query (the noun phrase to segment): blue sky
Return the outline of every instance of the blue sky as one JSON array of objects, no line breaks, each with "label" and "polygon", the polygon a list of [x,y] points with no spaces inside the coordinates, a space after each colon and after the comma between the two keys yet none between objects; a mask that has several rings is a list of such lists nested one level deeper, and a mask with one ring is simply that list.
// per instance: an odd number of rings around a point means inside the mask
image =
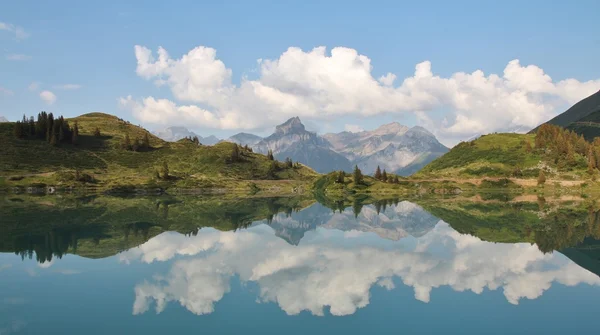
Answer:
[{"label": "blue sky", "polygon": [[[196,96],[182,99],[171,83],[186,81],[190,77],[164,72],[149,79],[136,73],[135,44],[156,52],[161,45],[175,61],[199,45],[215,49],[217,58],[231,73],[231,85],[239,87],[245,79],[288,93],[291,86],[307,85],[304,95],[321,93],[329,99],[346,99],[352,90],[337,85],[333,88],[311,85],[329,74],[326,69],[307,66],[302,78],[286,69],[278,68],[276,78],[267,79],[256,60],[278,60],[290,46],[307,53],[316,47],[325,46],[327,57],[333,47],[347,47],[370,59],[372,77],[376,79],[389,72],[398,77],[392,86],[402,91],[403,96],[382,96],[384,100],[399,100],[393,104],[382,103],[366,106],[365,101],[382,94],[369,95],[352,106],[338,106],[341,101],[319,100],[302,96],[302,103],[294,107],[308,126],[321,132],[360,128],[369,129],[394,120],[408,125],[423,124],[450,143],[469,135],[465,128],[473,127],[473,133],[525,127],[559,112],[581,97],[558,92],[559,81],[570,78],[576,79],[586,90],[574,85],[570,91],[593,92],[600,75],[600,38],[597,15],[600,11],[600,2],[579,0],[574,2],[532,1],[371,1],[327,1],[228,1],[216,2],[186,1],[174,3],[161,1],[105,1],[95,4],[79,1],[13,1],[0,3],[0,98],[0,115],[11,119],[45,110],[71,117],[94,110],[116,114],[153,129],[180,122],[204,135],[214,133],[222,137],[241,130],[265,133],[294,113],[287,102],[280,106],[254,98],[226,107]],[[497,110],[499,129],[483,124],[477,110],[489,103],[478,93],[473,96],[481,105],[462,106],[448,93],[423,82],[416,88],[401,87],[403,79],[414,75],[416,64],[429,60],[434,77],[449,78],[455,73],[482,70],[485,77],[493,73],[501,77],[508,63],[519,59],[521,73],[527,65],[534,65],[548,75],[556,87],[538,90],[532,80],[516,79],[504,84],[508,93],[524,89],[535,106],[514,113],[506,120],[501,118],[505,110]],[[195,106],[214,114],[215,122],[196,121],[191,113],[183,121],[171,120],[174,114],[158,117],[148,116],[157,110],[141,100],[147,97],[169,100],[178,106]],[[41,91],[50,91],[57,99],[50,105],[40,97]],[[235,109],[236,123],[224,121],[225,109]],[[427,101],[407,101],[406,96],[416,96],[422,92],[428,93]],[[119,103],[119,99],[129,96],[138,105]],[[454,96],[464,96],[467,84],[463,83]],[[539,94],[546,96],[550,92],[555,98],[541,102]],[[357,78],[346,81],[365,89]],[[169,84],[156,86],[156,79],[165,79]],[[527,87],[515,86],[518,81],[529,83]],[[500,97],[488,97],[491,105]],[[19,26],[25,33],[17,37]],[[417,117],[412,108],[422,111]],[[540,112],[533,120],[529,114]]]}]

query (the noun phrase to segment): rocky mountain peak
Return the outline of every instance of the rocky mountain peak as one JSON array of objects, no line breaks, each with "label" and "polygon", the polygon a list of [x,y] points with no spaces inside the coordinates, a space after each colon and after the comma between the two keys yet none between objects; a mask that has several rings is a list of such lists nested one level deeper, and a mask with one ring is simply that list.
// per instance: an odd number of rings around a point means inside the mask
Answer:
[{"label": "rocky mountain peak", "polygon": [[288,120],[282,124],[277,126],[276,127],[276,133],[284,135],[290,133],[300,133],[305,132],[305,127],[302,123],[299,117],[293,117]]},{"label": "rocky mountain peak", "polygon": [[393,122],[381,126],[374,130],[373,133],[375,135],[395,134],[399,134],[399,135],[403,134],[409,130],[409,127],[403,125],[397,122]]}]

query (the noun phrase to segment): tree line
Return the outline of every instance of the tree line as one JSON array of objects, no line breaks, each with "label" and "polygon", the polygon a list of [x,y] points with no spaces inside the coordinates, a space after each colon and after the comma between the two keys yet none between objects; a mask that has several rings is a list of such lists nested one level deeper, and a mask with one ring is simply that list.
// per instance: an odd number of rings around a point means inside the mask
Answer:
[{"label": "tree line", "polygon": [[62,115],[55,118],[53,113],[47,113],[45,111],[38,113],[37,120],[32,116],[28,118],[24,114],[22,120],[16,122],[14,126],[14,137],[21,139],[37,139],[44,140],[53,145],[57,145],[60,143],[71,143],[75,145],[78,144],[79,138],[79,130],[77,122],[75,122],[72,128]]}]

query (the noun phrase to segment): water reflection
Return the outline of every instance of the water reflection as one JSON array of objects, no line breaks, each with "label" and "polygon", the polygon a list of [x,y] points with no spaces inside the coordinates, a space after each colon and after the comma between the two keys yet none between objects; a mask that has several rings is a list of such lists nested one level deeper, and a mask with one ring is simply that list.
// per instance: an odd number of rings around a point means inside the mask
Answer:
[{"label": "water reflection", "polygon": [[[351,208],[336,214],[317,205],[290,215],[277,215],[270,219],[271,226],[259,223],[245,230],[234,232],[225,232],[212,229],[202,229],[196,236],[188,237],[175,233],[164,233],[139,246],[118,256],[122,262],[152,262],[173,260],[170,269],[138,283],[135,287],[134,315],[144,313],[153,307],[159,314],[170,303],[179,303],[193,313],[201,315],[214,312],[215,306],[229,291],[232,278],[237,277],[243,282],[256,284],[259,288],[258,301],[276,303],[288,314],[297,314],[305,310],[315,315],[323,315],[327,306],[332,315],[348,315],[369,304],[371,288],[376,285],[392,290],[398,282],[413,287],[415,299],[426,303],[430,301],[432,290],[446,285],[456,291],[470,291],[480,294],[486,290],[501,290],[509,303],[518,304],[521,299],[537,299],[555,283],[571,286],[581,284],[600,285],[599,277],[574,263],[558,252],[544,253],[535,244],[525,243],[508,244],[487,242],[477,237],[460,233],[443,221],[437,219],[417,205],[403,202],[378,213],[376,206],[364,206],[356,218]],[[304,237],[294,245],[279,237],[283,235],[280,230],[286,227],[301,230]]]}]

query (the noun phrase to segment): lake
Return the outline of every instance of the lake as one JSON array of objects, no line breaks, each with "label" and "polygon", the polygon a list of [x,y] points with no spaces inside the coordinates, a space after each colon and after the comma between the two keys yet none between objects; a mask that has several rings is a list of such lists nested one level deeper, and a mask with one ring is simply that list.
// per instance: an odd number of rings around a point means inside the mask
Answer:
[{"label": "lake", "polygon": [[560,202],[542,199],[532,202],[490,199],[431,199],[352,201],[302,198],[238,199],[187,197],[74,197],[17,195],[0,198],[0,334],[151,334],[174,333],[235,334],[393,334],[454,333],[467,334],[596,333],[600,291],[600,215],[591,204],[581,201]]}]

